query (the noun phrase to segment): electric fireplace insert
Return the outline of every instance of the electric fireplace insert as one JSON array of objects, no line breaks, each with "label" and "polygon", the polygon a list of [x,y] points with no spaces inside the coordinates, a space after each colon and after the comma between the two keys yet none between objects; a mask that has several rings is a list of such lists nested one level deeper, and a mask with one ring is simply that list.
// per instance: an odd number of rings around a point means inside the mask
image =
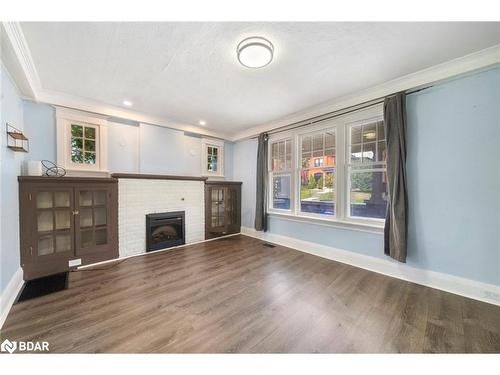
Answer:
[{"label": "electric fireplace insert", "polygon": [[184,223],[185,215],[185,211],[178,211],[176,212],[171,212],[148,214],[146,216],[146,251],[148,252],[185,244],[185,228]]}]

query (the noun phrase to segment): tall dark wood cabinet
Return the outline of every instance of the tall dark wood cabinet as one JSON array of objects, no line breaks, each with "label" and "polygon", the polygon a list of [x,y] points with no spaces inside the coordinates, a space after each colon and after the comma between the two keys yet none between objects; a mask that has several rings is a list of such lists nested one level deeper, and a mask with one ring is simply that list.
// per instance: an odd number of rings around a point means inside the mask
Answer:
[{"label": "tall dark wood cabinet", "polygon": [[209,239],[231,234],[239,233],[241,225],[241,182],[225,181],[206,181],[205,186],[205,238]]},{"label": "tall dark wood cabinet", "polygon": [[19,177],[20,215],[20,239],[21,261],[25,281],[69,270],[73,266],[89,264],[118,257],[118,188],[117,180],[113,178],[91,178],[69,177],[56,178],[46,177]]}]

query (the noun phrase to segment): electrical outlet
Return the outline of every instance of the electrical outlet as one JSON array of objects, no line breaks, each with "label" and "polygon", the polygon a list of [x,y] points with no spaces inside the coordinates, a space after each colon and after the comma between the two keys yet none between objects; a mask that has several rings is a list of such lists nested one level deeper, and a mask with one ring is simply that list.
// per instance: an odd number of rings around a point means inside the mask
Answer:
[{"label": "electrical outlet", "polygon": [[73,259],[68,261],[69,268],[70,267],[74,267],[79,266],[83,263],[82,262],[80,258],[76,259]]}]

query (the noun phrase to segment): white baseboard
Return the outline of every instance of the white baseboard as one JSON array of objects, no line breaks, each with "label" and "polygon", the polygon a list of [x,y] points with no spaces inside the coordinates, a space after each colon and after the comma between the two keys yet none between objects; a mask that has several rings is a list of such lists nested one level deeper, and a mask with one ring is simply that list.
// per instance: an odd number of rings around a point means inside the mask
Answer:
[{"label": "white baseboard", "polygon": [[2,293],[0,297],[0,329],[1,329],[19,292],[24,284],[23,275],[23,271],[21,267],[20,267],[13,276],[5,289]]},{"label": "white baseboard", "polygon": [[385,259],[373,257],[345,250],[327,246],[286,236],[265,232],[259,232],[252,228],[246,227],[241,227],[241,234],[260,239],[272,243],[291,248],[325,258],[333,260],[407,281],[452,293],[488,303],[500,306],[500,286],[485,283],[451,275],[412,267],[405,264],[394,261],[389,258]]}]

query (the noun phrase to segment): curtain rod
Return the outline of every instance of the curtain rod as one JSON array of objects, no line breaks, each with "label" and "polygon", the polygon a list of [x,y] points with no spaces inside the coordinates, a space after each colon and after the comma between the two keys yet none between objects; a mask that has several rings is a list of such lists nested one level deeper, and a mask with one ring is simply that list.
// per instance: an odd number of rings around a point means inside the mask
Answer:
[{"label": "curtain rod", "polygon": [[[276,128],[267,132],[267,134],[274,134],[295,129],[331,119],[343,115],[347,114],[382,103],[383,103],[386,97],[394,95],[395,94],[392,94],[374,99],[351,106],[345,108],[309,118],[310,119],[303,120]],[[416,93],[433,87],[432,85],[417,89],[412,89],[405,91],[405,94],[408,95]],[[251,138],[258,138],[255,136]]]}]

